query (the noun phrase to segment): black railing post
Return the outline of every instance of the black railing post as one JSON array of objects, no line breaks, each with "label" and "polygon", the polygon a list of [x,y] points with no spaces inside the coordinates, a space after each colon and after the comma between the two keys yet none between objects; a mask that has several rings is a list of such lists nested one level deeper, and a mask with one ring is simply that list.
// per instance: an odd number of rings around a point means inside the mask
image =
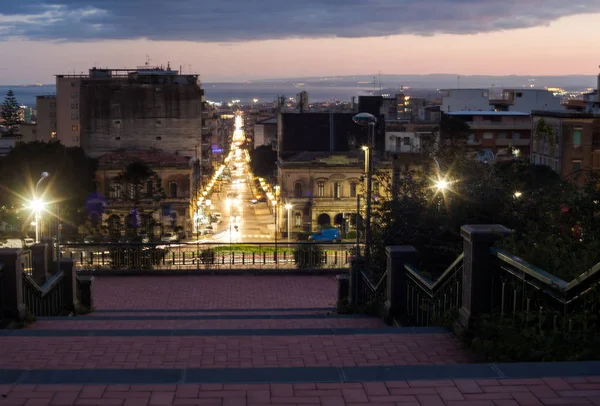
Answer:
[{"label": "black railing post", "polygon": [[74,311],[78,303],[77,290],[77,278],[75,265],[73,260],[67,259],[61,259],[60,262],[59,268],[64,275],[63,279],[64,287],[63,293],[64,295],[63,299],[66,310],[70,311]]},{"label": "black railing post", "polygon": [[0,322],[3,320],[20,320],[24,318],[27,313],[27,309],[24,302],[23,291],[23,275],[24,267],[22,257],[24,251],[21,249],[0,249],[0,261],[3,265],[2,274],[2,286],[3,291],[0,291],[0,300],[2,300],[2,304],[1,308],[3,312],[0,316]]},{"label": "black railing post", "polygon": [[458,329],[467,329],[472,318],[480,314],[491,312],[490,299],[493,295],[492,288],[494,269],[493,257],[490,253],[490,248],[496,241],[509,235],[512,231],[501,225],[465,225],[460,228],[463,242],[464,257],[462,279],[462,305],[458,313]]},{"label": "black railing post", "polygon": [[407,307],[406,309],[407,290],[406,275],[404,265],[408,263],[412,263],[416,258],[417,250],[412,246],[386,246],[387,266],[387,282],[386,297],[384,307],[384,318],[387,324],[392,324],[394,319],[398,319],[401,321],[406,318]]}]

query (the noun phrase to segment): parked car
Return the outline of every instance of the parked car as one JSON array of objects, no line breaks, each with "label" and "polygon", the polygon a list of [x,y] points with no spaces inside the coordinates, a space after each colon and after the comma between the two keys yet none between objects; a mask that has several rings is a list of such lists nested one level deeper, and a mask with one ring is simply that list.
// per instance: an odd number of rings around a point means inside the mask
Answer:
[{"label": "parked car", "polygon": [[35,240],[32,238],[25,238],[24,241],[25,246],[28,247],[29,247],[35,244]]},{"label": "parked car", "polygon": [[335,228],[329,228],[331,229],[326,229],[313,233],[308,238],[309,241],[318,242],[338,242],[341,240],[340,233],[339,229]]},{"label": "parked car", "polygon": [[164,233],[161,238],[161,242],[165,243],[178,242],[179,240],[179,238],[177,234],[175,233]]},{"label": "parked car", "polygon": [[83,242],[86,244],[91,244],[95,242],[95,237],[93,236],[86,236],[85,238],[84,236]]}]

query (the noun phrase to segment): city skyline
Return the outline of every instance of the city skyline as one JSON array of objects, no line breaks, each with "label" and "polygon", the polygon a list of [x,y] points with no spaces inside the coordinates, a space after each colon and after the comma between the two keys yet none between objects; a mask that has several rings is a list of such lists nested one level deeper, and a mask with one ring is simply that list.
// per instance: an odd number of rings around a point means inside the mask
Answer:
[{"label": "city skyline", "polygon": [[144,65],[149,54],[151,66],[171,63],[172,68],[201,74],[203,81],[237,81],[292,77],[381,74],[418,74],[447,73],[469,75],[542,75],[597,74],[599,62],[591,50],[600,48],[600,39],[593,33],[594,25],[600,18],[600,3],[589,0],[581,0],[567,3],[550,0],[531,1],[524,4],[511,0],[499,6],[492,2],[463,1],[459,3],[440,0],[425,7],[415,0],[398,5],[393,1],[380,0],[369,7],[357,1],[325,4],[313,0],[299,4],[262,3],[258,6],[235,1],[220,5],[178,2],[177,6],[167,7],[162,2],[154,1],[138,7],[135,1],[121,2],[89,0],[85,2],[36,0],[25,4],[0,4],[0,53],[10,56],[0,68],[0,82],[4,84],[52,83],[54,73],[86,72],[91,66],[132,67]]}]

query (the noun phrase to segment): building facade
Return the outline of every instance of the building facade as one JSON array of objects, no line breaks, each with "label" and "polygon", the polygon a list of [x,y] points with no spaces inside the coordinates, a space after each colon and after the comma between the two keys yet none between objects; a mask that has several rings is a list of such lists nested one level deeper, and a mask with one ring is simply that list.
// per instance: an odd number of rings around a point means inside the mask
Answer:
[{"label": "building facade", "polygon": [[277,116],[257,121],[254,125],[254,148],[264,145],[274,147],[272,148],[277,149]]},{"label": "building facade", "polygon": [[[105,209],[102,214],[102,224],[106,234],[112,237],[126,235],[130,235],[133,230],[138,235],[145,235],[156,239],[166,232],[174,232],[189,236],[192,230],[192,225],[190,213],[192,188],[191,181],[191,171],[189,159],[183,156],[156,151],[138,151],[132,150],[105,154],[99,158],[96,176],[97,191],[104,197],[106,202]],[[145,164],[157,174],[160,180],[160,188],[152,184],[153,180],[149,179],[138,201],[133,202],[129,185],[118,184],[117,179],[127,166],[134,162],[140,162]]]},{"label": "building facade", "polygon": [[543,89],[522,88],[488,89],[479,88],[481,89],[444,89],[440,90],[442,97],[441,112],[448,113],[459,111],[512,111],[530,114],[534,110],[554,110],[558,111],[564,109],[561,103],[561,98],[556,96],[550,91]]},{"label": "building facade", "polygon": [[495,155],[506,155],[507,149],[511,149],[509,157],[513,150],[516,155],[528,158],[530,154],[531,130],[531,117],[529,113],[525,113],[512,111],[459,111],[448,113],[450,117],[464,121],[470,128],[467,144],[468,149],[474,152],[483,152],[488,151]]},{"label": "building facade", "polygon": [[57,101],[56,96],[53,95],[49,96],[36,96],[36,132],[40,141],[58,140],[57,133]]},{"label": "building facade", "polygon": [[532,164],[547,165],[566,179],[571,179],[581,184],[585,181],[587,171],[600,169],[600,114],[568,112],[533,111],[532,130],[533,137],[531,159]]},{"label": "building facade", "polygon": [[[304,232],[309,233],[323,228],[338,227],[345,232],[356,228],[357,195],[365,196],[365,154],[361,151],[350,152],[303,152],[278,161],[278,180],[281,203],[278,207],[279,229],[282,233],[286,233],[288,215],[285,204],[293,205],[289,216],[292,233]],[[378,178],[373,182],[373,192],[374,200],[387,195],[389,187],[388,183]],[[390,174],[390,167],[378,164],[375,169]],[[364,196],[361,204],[361,211],[365,209]]]}]

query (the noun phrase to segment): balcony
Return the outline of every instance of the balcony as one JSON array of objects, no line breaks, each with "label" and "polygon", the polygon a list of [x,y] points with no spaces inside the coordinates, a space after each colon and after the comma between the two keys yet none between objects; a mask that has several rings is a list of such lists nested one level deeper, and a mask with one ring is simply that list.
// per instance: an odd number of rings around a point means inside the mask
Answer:
[{"label": "balcony", "polygon": [[471,121],[467,122],[471,130],[531,130],[531,123],[529,122],[518,123],[510,122],[496,122],[486,120],[482,121]]},{"label": "balcony", "polygon": [[519,146],[529,146],[530,144],[530,139],[512,139],[508,138],[498,139],[498,138],[494,141],[496,141],[496,146],[506,146],[511,145],[516,147]]},{"label": "balcony", "polygon": [[391,153],[419,153],[421,150],[419,146],[411,145],[396,145],[396,146],[389,148],[388,148],[386,152]]}]

